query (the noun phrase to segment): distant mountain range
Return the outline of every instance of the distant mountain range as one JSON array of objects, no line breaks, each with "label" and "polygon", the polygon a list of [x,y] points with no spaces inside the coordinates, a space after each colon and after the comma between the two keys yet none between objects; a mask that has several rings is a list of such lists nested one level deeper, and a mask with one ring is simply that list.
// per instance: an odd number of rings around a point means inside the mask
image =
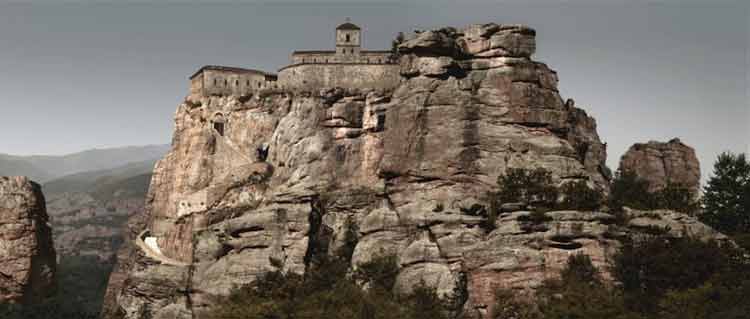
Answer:
[{"label": "distant mountain range", "polygon": [[[29,156],[19,156],[4,154],[0,154],[0,176],[14,176],[19,175],[26,176],[39,183],[45,183],[61,177],[84,172],[104,171],[118,168],[127,171],[151,165],[147,172],[153,167],[153,163],[164,155],[169,149],[170,145],[150,145],[148,146],[137,146],[103,149],[94,149],[66,155],[56,156],[37,155]],[[92,174],[84,175],[80,178],[86,178]]]},{"label": "distant mountain range", "polygon": [[53,196],[64,193],[86,193],[92,195],[96,200],[106,201],[115,197],[143,197],[148,188],[151,174],[155,164],[158,159],[151,159],[145,161],[130,163],[115,168],[77,173],[54,179],[43,184],[43,190],[46,196]]},{"label": "distant mountain range", "polygon": [[[107,263],[112,261],[117,250],[123,239],[123,228],[127,221],[128,217],[143,210],[155,162],[167,151],[167,146],[148,146],[118,149],[89,151],[67,156],[52,162],[47,156],[46,161],[35,161],[47,165],[40,176],[50,176],[48,169],[54,167],[66,171],[84,168],[86,162],[90,168],[107,167],[103,169],[88,170],[54,178],[42,183],[42,187],[47,203],[47,209],[52,224],[55,247],[59,255],[65,258],[80,256],[95,256],[100,262]],[[16,160],[12,163],[29,163],[22,160]],[[13,175],[24,174],[14,170]],[[124,164],[120,163],[129,160],[137,160]]]}]

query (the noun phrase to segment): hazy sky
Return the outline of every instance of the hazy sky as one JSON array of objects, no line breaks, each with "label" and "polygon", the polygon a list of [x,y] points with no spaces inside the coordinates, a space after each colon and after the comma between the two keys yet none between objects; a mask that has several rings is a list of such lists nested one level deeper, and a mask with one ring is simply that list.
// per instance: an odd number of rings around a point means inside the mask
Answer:
[{"label": "hazy sky", "polygon": [[331,1],[319,4],[312,1],[237,2],[171,3],[154,4],[129,2],[105,3],[67,2],[63,4],[1,3],[0,13],[0,153],[29,154],[59,154],[97,147],[168,143],[172,134],[174,109],[187,93],[187,77],[202,65],[213,64],[257,68],[273,72],[287,63],[292,49],[331,49],[333,28],[347,17],[364,28],[364,47],[384,50],[398,31],[491,22],[528,24],[537,30],[537,59],[558,71],[562,98],[572,98],[598,120],[600,137],[609,144],[609,166],[615,169],[620,156],[634,142],[680,138],[697,149],[705,175],[717,153],[726,150],[738,152],[750,149],[748,45],[750,35],[749,6],[742,1],[427,1]]}]

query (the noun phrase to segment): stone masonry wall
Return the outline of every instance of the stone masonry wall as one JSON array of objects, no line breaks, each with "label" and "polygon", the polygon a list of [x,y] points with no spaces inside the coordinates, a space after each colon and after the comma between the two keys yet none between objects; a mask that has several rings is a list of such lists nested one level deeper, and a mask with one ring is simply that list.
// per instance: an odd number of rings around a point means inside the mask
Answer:
[{"label": "stone masonry wall", "polygon": [[205,96],[216,95],[234,95],[239,96],[251,94],[257,90],[275,85],[275,81],[267,81],[265,75],[254,73],[239,73],[227,71],[211,70],[206,70],[191,80],[191,94],[196,94]]},{"label": "stone masonry wall", "polygon": [[360,89],[369,88],[381,90],[391,90],[397,86],[400,81],[399,71],[399,66],[394,64],[303,64],[299,65],[292,65],[279,71],[279,86],[285,89],[296,91],[316,91],[324,88],[339,87],[354,89]]}]

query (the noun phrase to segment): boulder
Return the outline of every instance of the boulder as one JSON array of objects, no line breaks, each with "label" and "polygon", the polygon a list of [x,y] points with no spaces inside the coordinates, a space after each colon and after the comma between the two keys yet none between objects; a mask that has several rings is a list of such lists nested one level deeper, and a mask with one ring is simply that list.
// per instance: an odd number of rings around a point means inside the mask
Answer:
[{"label": "boulder", "polygon": [[640,178],[649,182],[651,192],[662,189],[671,183],[688,188],[697,196],[700,190],[700,164],[696,156],[694,149],[676,138],[666,142],[651,141],[647,143],[637,143],[631,146],[627,152],[622,156],[620,163],[620,170],[631,172]]}]

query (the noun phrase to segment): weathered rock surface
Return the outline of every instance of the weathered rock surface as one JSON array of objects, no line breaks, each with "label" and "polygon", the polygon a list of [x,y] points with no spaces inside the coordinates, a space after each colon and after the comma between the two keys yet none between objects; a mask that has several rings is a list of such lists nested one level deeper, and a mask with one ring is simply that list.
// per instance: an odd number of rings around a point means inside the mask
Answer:
[{"label": "weathered rock surface", "polygon": [[202,318],[214,297],[227,294],[232,287],[249,283],[266,272],[278,270],[303,274],[314,254],[331,254],[344,244],[349,230],[355,230],[357,242],[351,261],[354,268],[381,254],[396,254],[400,268],[396,286],[405,291],[422,280],[444,294],[460,293],[467,311],[487,313],[497,287],[531,290],[562,268],[569,255],[581,252],[589,254],[597,265],[603,266],[619,244],[618,237],[633,233],[630,227],[613,225],[614,218],[606,213],[566,211],[548,213],[548,220],[532,223],[528,213],[507,205],[493,227],[482,226],[488,206],[486,194],[495,189],[497,177],[509,168],[546,168],[558,184],[580,180],[607,192],[610,171],[605,167],[606,149],[596,133],[596,122],[570,100],[564,101],[557,91],[557,74],[544,64],[532,60],[535,31],[524,26],[489,24],[424,32],[400,45],[402,83],[392,92],[335,89],[303,93],[269,91],[246,100],[228,96],[191,97],[177,108],[172,152],[156,165],[147,202],[147,213],[137,217],[131,237],[142,249],[130,244],[119,256],[121,261],[111,280],[105,310],[106,318]]},{"label": "weathered rock surface", "polygon": [[24,177],[0,177],[0,303],[23,303],[27,304],[40,301],[54,292],[55,266],[56,261],[51,232],[46,211],[44,198],[39,185],[30,181]]},{"label": "weathered rock surface", "polygon": [[698,194],[700,186],[700,164],[693,149],[676,138],[666,142],[651,141],[647,143],[635,143],[622,157],[620,163],[620,170],[633,172],[641,178],[646,180],[650,183],[651,191],[662,189],[671,183],[686,187]]}]

